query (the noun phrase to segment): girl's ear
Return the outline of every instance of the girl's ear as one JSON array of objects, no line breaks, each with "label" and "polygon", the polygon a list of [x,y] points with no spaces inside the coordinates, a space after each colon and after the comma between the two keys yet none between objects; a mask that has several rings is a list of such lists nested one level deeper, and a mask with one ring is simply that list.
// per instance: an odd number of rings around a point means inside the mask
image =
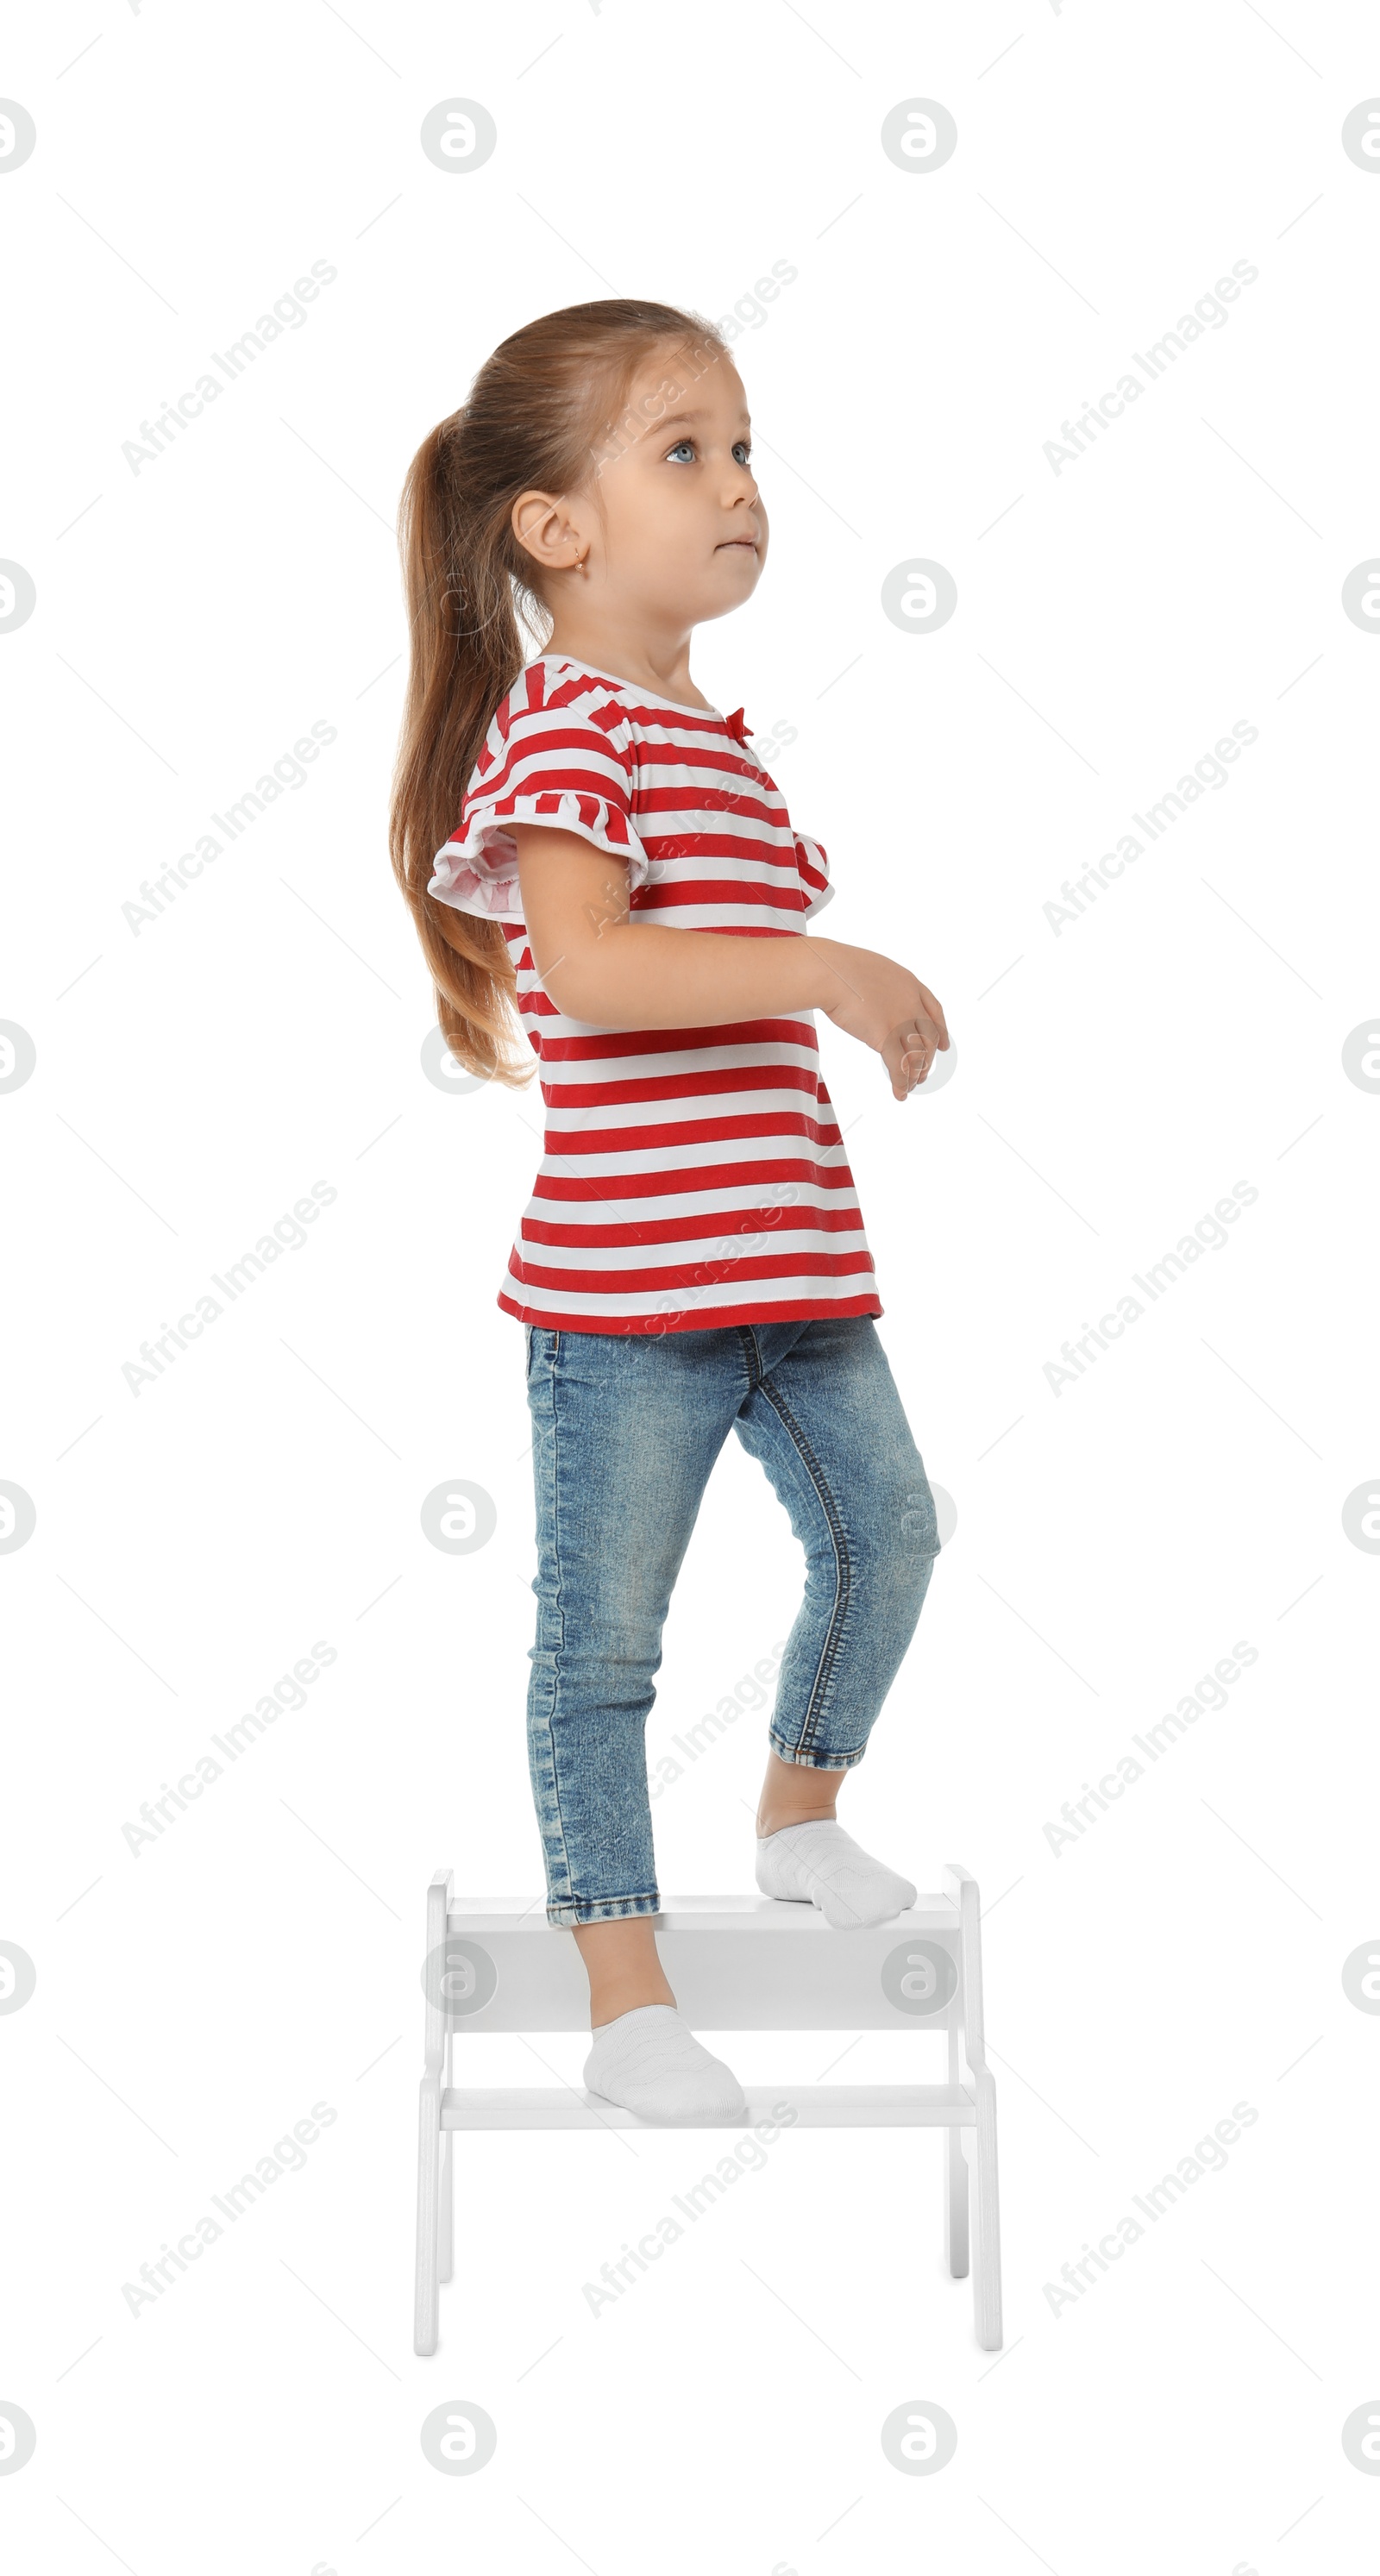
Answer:
[{"label": "girl's ear", "polygon": [[511,523],[515,537],[539,566],[548,569],[568,568],[571,549],[579,550],[581,540],[559,498],[549,494],[532,491],[521,494],[512,506]]}]

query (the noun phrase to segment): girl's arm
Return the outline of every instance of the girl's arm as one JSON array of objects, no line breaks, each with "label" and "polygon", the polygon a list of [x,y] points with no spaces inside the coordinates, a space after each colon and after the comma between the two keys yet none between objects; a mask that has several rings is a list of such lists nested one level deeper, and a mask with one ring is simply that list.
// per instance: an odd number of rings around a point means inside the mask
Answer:
[{"label": "girl's arm", "polygon": [[931,1050],[950,1044],[939,1003],[907,968],[875,952],[813,934],[765,937],[664,928],[630,915],[628,865],[574,834],[542,825],[513,824],[522,908],[538,978],[562,1012],[593,1025],[658,1028],[713,1026],[815,1008],[886,1059],[895,1097],[904,1098],[915,1075],[914,1057],[903,1073],[901,1033],[917,1029]]}]

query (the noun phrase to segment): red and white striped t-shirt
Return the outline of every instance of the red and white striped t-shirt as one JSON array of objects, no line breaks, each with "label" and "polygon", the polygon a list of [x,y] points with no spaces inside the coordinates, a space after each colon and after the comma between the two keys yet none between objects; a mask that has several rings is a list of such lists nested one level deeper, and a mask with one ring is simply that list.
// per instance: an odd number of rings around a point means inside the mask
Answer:
[{"label": "red and white striped t-shirt", "polygon": [[833,895],[825,849],[793,830],[779,789],[746,749],[744,717],[687,707],[560,655],[546,654],[527,664],[495,714],[465,794],[459,826],[438,853],[428,891],[456,909],[500,921],[516,971],[519,1010],[540,1063],[546,1122],[542,1160],[496,1303],[525,1323],[587,1332],[654,1333],[813,1317],[883,1313],[855,1188],[818,1058],[813,1011],[684,1030],[601,1027],[566,1016],[538,982],[521,913],[516,848],[506,822],[545,824],[574,832],[628,863],[632,922],[762,937],[796,936]]}]

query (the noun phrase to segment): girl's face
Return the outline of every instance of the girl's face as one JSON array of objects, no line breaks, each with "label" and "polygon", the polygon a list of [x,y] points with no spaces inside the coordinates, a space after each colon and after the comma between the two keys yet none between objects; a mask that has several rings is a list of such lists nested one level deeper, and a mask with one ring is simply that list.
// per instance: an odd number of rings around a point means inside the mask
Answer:
[{"label": "girl's face", "polygon": [[636,374],[624,411],[596,446],[597,470],[588,489],[555,501],[529,493],[514,511],[514,528],[540,562],[562,571],[584,554],[584,568],[550,587],[558,619],[568,603],[586,614],[607,613],[668,636],[726,614],[752,596],[767,552],[768,524],[751,461],[750,422],[742,380],[728,355],[715,355],[701,347],[694,362],[673,346],[652,355]]}]

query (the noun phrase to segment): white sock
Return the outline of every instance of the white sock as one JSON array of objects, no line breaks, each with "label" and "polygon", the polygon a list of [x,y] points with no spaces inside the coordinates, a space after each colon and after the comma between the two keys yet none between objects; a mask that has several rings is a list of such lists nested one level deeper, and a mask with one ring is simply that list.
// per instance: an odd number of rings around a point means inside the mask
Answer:
[{"label": "white sock", "polygon": [[835,1928],[857,1928],[885,1921],[916,1902],[917,1890],[913,1883],[866,1853],[834,1819],[814,1819],[783,1828],[756,1841],[756,1880],[759,1890],[772,1898],[812,1902]]},{"label": "white sock", "polygon": [[708,2114],[729,2120],[746,2118],[748,2106],[732,2070],[703,2046],[673,2006],[655,2004],[634,2008],[596,2029],[582,2075],[588,2091],[631,2110],[646,2120],[670,2123]]}]

